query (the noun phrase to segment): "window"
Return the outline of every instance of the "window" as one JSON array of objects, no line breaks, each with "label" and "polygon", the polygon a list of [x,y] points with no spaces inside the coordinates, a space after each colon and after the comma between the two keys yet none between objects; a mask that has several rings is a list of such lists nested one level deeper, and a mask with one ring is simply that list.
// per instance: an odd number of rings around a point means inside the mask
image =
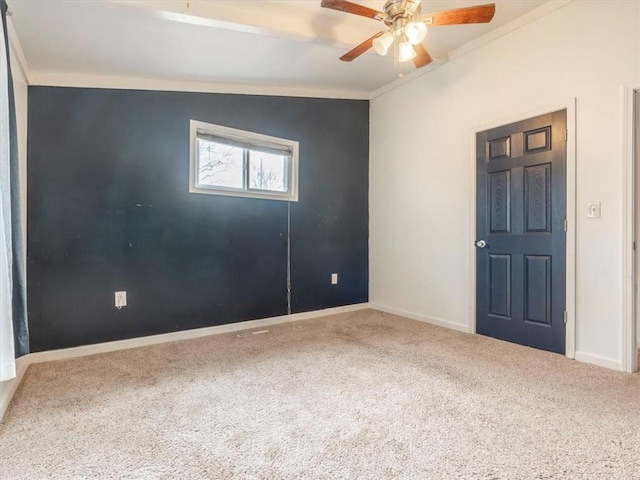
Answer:
[{"label": "window", "polygon": [[215,194],[290,201],[297,201],[298,142],[191,120],[190,124],[191,140],[190,183],[190,192],[195,193]]}]

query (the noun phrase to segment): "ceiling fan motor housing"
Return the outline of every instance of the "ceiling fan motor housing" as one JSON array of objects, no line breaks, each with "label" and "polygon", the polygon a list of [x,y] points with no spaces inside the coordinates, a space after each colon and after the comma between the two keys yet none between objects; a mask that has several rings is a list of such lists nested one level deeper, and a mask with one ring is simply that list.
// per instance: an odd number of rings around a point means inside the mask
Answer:
[{"label": "ceiling fan motor housing", "polygon": [[419,16],[421,12],[420,0],[388,0],[383,7],[383,11],[388,16],[384,20],[384,22],[387,26],[392,27],[401,28],[413,18]]}]

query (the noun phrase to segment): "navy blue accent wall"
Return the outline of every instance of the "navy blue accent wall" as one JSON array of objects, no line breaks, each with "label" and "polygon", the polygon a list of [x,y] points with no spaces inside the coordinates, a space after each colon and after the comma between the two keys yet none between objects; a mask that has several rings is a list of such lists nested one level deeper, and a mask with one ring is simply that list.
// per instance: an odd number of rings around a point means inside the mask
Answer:
[{"label": "navy blue accent wall", "polygon": [[[45,87],[29,87],[28,166],[28,294],[32,352],[56,349],[287,314],[287,202],[188,193],[189,151],[189,119],[193,119],[300,141],[299,202],[291,203],[291,268],[293,313],[368,301],[368,153],[369,106],[367,101],[187,93]],[[114,306],[114,291],[127,290],[128,306],[118,311]],[[330,273],[339,273],[339,285],[330,285]]]}]

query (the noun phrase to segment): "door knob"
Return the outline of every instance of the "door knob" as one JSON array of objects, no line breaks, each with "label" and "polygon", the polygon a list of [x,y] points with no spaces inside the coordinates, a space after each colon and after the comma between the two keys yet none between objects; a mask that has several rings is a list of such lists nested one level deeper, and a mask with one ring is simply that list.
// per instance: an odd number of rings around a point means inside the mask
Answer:
[{"label": "door knob", "polygon": [[486,241],[484,240],[477,240],[479,241],[475,241],[474,245],[477,247],[482,249],[486,247],[487,245]]}]

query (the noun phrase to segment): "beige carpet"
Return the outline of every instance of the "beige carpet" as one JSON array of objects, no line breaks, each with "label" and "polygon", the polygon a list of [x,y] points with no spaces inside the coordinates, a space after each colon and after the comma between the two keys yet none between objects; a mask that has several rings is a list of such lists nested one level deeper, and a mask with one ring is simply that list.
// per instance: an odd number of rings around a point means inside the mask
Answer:
[{"label": "beige carpet", "polygon": [[478,336],[464,334],[381,313],[369,310],[271,327],[268,334],[241,338],[230,334],[31,366],[0,428],[0,479],[80,478],[273,479],[445,479],[559,478],[640,479],[640,377],[589,366],[555,355]]}]

